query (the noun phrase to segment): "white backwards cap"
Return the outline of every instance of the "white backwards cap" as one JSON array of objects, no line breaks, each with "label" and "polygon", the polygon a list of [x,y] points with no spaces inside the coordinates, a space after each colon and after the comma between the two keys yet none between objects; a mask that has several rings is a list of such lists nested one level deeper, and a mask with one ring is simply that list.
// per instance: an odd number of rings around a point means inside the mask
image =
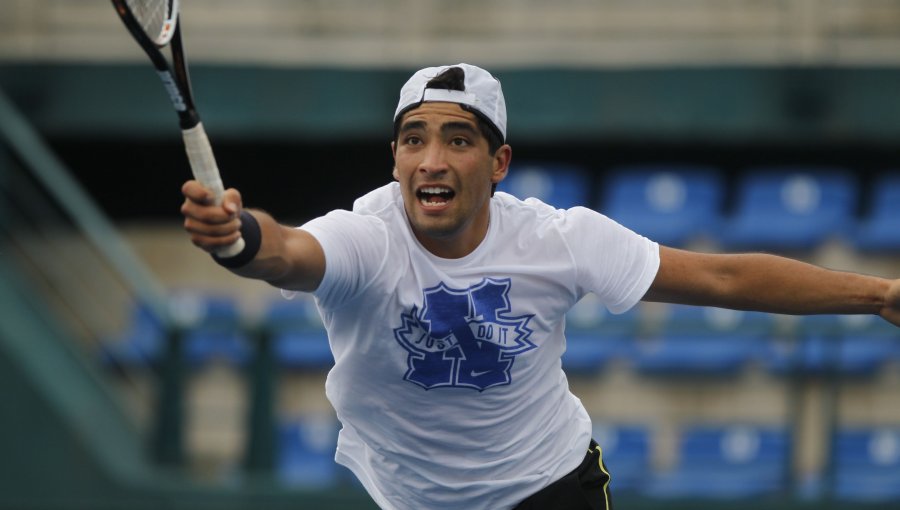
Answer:
[{"label": "white backwards cap", "polygon": [[[394,123],[398,120],[402,114],[424,102],[450,102],[467,106],[474,110],[495,127],[505,142],[507,133],[506,128],[507,122],[505,101],[499,80],[483,69],[469,64],[461,63],[459,64],[424,68],[416,72],[401,89],[399,102],[394,115]],[[436,88],[426,88],[427,82],[452,67],[458,67],[464,71],[464,91]]]}]

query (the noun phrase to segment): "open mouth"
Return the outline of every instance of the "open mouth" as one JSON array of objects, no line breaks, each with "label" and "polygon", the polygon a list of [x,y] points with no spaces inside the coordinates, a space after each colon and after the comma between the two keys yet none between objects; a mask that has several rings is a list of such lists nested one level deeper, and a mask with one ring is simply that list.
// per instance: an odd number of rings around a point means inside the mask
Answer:
[{"label": "open mouth", "polygon": [[432,207],[444,205],[454,198],[455,193],[452,189],[441,186],[427,186],[421,188],[416,191],[416,195],[419,201],[423,206]]}]

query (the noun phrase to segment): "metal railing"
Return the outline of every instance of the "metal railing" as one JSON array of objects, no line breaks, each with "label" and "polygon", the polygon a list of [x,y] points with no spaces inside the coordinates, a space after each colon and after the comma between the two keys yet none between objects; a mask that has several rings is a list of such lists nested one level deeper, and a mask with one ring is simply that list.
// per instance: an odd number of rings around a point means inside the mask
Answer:
[{"label": "metal railing", "polygon": [[[0,94],[0,151],[0,243],[4,251],[4,261],[20,273],[48,304],[49,312],[62,320],[85,353],[99,360],[111,339],[127,328],[135,302],[145,306],[171,338],[177,338],[177,326],[169,314],[164,289],[92,200],[6,97]],[[157,417],[152,433],[155,455],[160,460],[176,463],[182,460],[180,400],[182,391],[181,376],[176,364],[167,360],[162,366],[161,378],[154,374],[115,370],[120,387],[124,390],[121,400],[139,428],[143,428],[150,417]]]}]

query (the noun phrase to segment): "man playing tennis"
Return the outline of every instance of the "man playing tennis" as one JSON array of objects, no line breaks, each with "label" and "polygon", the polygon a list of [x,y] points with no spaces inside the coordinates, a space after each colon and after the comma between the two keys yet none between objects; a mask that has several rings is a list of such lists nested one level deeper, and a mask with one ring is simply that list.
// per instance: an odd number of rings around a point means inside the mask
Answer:
[{"label": "man playing tennis", "polygon": [[794,260],[763,254],[717,255],[695,253],[661,246],[584,207],[559,210],[532,199],[522,201],[493,189],[507,174],[512,154],[506,142],[506,109],[499,81],[481,68],[461,64],[420,70],[403,86],[394,119],[394,181],[356,200],[352,211],[337,210],[297,228],[282,226],[262,211],[243,209],[239,192],[228,189],[222,206],[213,205],[211,193],[193,180],[183,185],[185,226],[194,244],[211,253],[243,236],[247,247],[235,258],[212,257],[238,275],[264,280],[281,289],[313,292],[326,326],[335,360],[325,388],[342,426],[335,460],[351,468],[377,504],[386,509],[611,509],[609,482],[600,447],[591,439],[591,422],[583,405],[570,392],[561,365],[565,313],[588,292],[596,294],[613,313],[622,313],[642,300],[797,314],[828,313],[877,314],[900,325],[900,281],[832,271]]}]

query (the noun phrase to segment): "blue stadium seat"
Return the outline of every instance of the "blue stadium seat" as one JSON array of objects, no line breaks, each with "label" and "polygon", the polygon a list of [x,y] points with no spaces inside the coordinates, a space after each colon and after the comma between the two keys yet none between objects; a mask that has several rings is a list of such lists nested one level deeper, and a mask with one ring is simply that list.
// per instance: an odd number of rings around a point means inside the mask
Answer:
[{"label": "blue stadium seat", "polygon": [[[169,299],[169,305],[173,318],[181,332],[181,345],[183,357],[189,366],[196,368],[214,359],[222,359],[234,365],[244,365],[253,355],[250,341],[244,330],[236,302],[228,296],[218,296],[189,291],[174,293]],[[150,308],[142,303],[135,303],[131,322],[125,334],[120,338],[109,339],[105,347],[105,361],[125,367],[152,366],[160,361],[166,350],[167,333],[161,320],[154,316]]]},{"label": "blue stadium seat", "polygon": [[170,297],[170,305],[175,319],[183,329],[182,346],[185,359],[190,366],[198,367],[208,362],[221,359],[231,364],[240,366],[246,364],[253,355],[252,344],[243,327],[241,316],[236,301],[230,296],[205,294],[192,292],[181,292]]},{"label": "blue stadium seat", "polygon": [[839,373],[852,376],[870,376],[876,374],[887,362],[900,359],[900,333],[897,328],[879,317],[870,315],[815,315],[797,319],[796,335],[791,339],[775,339],[770,343],[764,364],[769,371],[779,375],[796,371],[807,373]]},{"label": "blue stadium seat", "polygon": [[593,428],[593,437],[601,447],[603,455],[603,460],[612,475],[610,483],[613,494],[618,494],[624,492],[636,492],[640,489],[650,470],[651,458],[650,434],[646,427],[640,425],[599,423],[595,421]]},{"label": "blue stadium seat", "polygon": [[672,499],[687,498],[734,500],[764,497],[782,492],[786,487],[789,458],[789,436],[783,428],[739,425],[697,425],[687,428],[681,436],[679,443],[678,460],[671,470],[652,476],[643,493],[651,497]]},{"label": "blue stadium seat", "polygon": [[506,192],[523,200],[533,197],[557,208],[566,209],[577,206],[590,206],[590,182],[588,173],[580,167],[560,164],[524,164],[511,167],[507,176],[498,186],[498,190]]},{"label": "blue stadium seat", "polygon": [[839,499],[860,502],[897,502],[896,509],[900,504],[900,427],[888,428],[859,428],[838,430],[835,435],[834,446],[834,486],[835,496]]},{"label": "blue stadium seat", "polygon": [[838,317],[841,323],[841,341],[838,360],[838,367],[843,373],[853,375],[870,375],[878,372],[887,362],[900,360],[900,329],[877,316],[871,315],[851,315]]},{"label": "blue stadium seat", "polygon": [[305,415],[291,420],[287,420],[280,424],[277,457],[277,476],[282,483],[300,488],[319,489],[331,488],[339,483],[341,471],[334,458],[339,428],[339,423],[331,415]]},{"label": "blue stadium seat", "polygon": [[610,171],[603,186],[601,201],[602,210],[606,215],[634,231],[662,244],[672,246],[683,246],[701,235],[714,236],[718,233],[724,192],[719,172],[712,167],[681,165],[636,165],[616,168]]},{"label": "blue stadium seat", "polygon": [[857,183],[850,173],[841,169],[829,168],[785,167],[764,167],[749,170],[742,175],[737,193],[737,209],[726,222],[719,238],[720,244],[729,249],[809,250],[815,248],[833,236],[845,236],[852,230],[857,199]]},{"label": "blue stadium seat", "polygon": [[900,171],[894,171],[876,176],[874,180],[866,202],[869,208],[866,215],[859,223],[853,239],[856,248],[865,252],[895,252],[900,251]]},{"label": "blue stadium seat", "polygon": [[158,362],[164,351],[165,345],[165,328],[161,320],[145,302],[135,302],[132,307],[126,331],[121,335],[105,339],[102,346],[101,361],[105,366],[116,366],[128,369],[144,367],[149,367]]},{"label": "blue stadium seat", "polygon": [[269,333],[276,362],[285,368],[298,369],[320,369],[329,367],[335,363],[326,332],[312,296],[305,294],[297,294],[291,299],[277,299],[270,304],[266,316],[266,327]]},{"label": "blue stadium seat", "polygon": [[568,312],[566,319],[566,350],[562,357],[563,368],[569,373],[592,373],[601,369],[609,361],[627,356],[627,350],[638,326],[639,312],[637,307],[618,315],[610,313],[594,294],[588,294]]},{"label": "blue stadium seat", "polygon": [[638,339],[633,355],[633,362],[636,369],[642,373],[666,375],[734,375],[747,364],[758,359],[764,348],[774,326],[772,318],[769,314],[757,312],[745,312],[718,308],[670,305],[668,318],[663,320],[658,333]]},{"label": "blue stadium seat", "polygon": [[793,330],[790,334],[771,338],[763,357],[763,365],[769,372],[780,375],[800,372],[805,373],[826,373],[836,369],[837,352],[840,342],[840,315],[812,315],[793,318]]}]

